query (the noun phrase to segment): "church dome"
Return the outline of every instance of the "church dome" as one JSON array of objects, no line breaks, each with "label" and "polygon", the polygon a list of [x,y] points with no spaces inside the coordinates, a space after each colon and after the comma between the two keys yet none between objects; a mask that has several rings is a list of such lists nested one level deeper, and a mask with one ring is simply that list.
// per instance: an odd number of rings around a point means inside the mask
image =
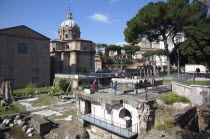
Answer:
[{"label": "church dome", "polygon": [[60,26],[63,27],[67,26],[71,28],[77,27],[78,29],[78,26],[75,21],[74,21],[72,17],[72,13],[70,11],[70,9],[67,15],[67,19],[66,20],[62,22]]},{"label": "church dome", "polygon": [[60,26],[63,27],[67,26],[71,28],[78,27],[78,26],[74,20],[68,19],[64,21],[63,21]]}]

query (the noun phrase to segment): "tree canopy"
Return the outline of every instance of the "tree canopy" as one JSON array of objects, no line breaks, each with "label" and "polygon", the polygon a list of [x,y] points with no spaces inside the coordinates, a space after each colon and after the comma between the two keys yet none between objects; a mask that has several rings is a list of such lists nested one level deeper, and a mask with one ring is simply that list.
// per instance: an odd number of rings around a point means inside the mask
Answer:
[{"label": "tree canopy", "polygon": [[109,56],[109,50],[118,51],[118,53],[121,53],[121,49],[123,49],[119,46],[115,45],[107,45],[109,46],[105,47],[105,56]]},{"label": "tree canopy", "polygon": [[196,21],[199,21],[200,18],[204,18],[207,12],[206,8],[203,6],[197,3],[193,2],[194,3],[189,3],[189,0],[170,0],[166,3],[161,1],[154,3],[152,2],[140,9],[137,15],[129,21],[127,23],[127,27],[124,32],[125,36],[125,40],[130,43],[135,44],[141,41],[143,37],[147,37],[147,38],[150,42],[153,41],[163,41],[165,49],[165,53],[167,57],[167,66],[168,74],[170,74],[170,52],[169,52],[167,39],[172,36],[172,40],[174,40],[174,36],[176,36],[178,32],[179,32],[183,31],[183,27],[191,24]]},{"label": "tree canopy", "polygon": [[124,49],[126,54],[128,54],[131,58],[131,55],[135,54],[135,52],[140,50],[140,48],[141,47],[137,46],[126,45],[121,48]]},{"label": "tree canopy", "polygon": [[198,23],[197,25],[192,25],[187,27],[186,26],[184,30],[186,35],[188,39],[179,46],[178,48],[180,52],[184,57],[187,61],[189,63],[203,64],[208,66],[209,67],[210,67],[210,63],[209,59],[210,55],[210,20],[208,19]]}]

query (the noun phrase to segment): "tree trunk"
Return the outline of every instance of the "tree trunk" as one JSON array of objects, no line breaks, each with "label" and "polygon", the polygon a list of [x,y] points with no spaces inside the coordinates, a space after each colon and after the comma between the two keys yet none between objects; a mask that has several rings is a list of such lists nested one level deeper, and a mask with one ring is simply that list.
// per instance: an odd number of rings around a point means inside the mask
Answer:
[{"label": "tree trunk", "polygon": [[163,40],[166,52],[167,62],[167,76],[171,75],[170,74],[170,57],[168,48],[167,39],[166,37],[162,37],[165,39]]}]

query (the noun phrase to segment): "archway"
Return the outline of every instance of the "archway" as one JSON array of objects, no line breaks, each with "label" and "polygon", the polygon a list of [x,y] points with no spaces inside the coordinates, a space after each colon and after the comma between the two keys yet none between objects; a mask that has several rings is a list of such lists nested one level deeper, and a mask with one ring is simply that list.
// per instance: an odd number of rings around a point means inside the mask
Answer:
[{"label": "archway", "polygon": [[119,117],[123,119],[123,121],[124,119],[126,123],[125,127],[128,128],[132,126],[132,117],[131,113],[126,109],[124,108],[120,110]]},{"label": "archway", "polygon": [[85,102],[85,109],[84,114],[92,113],[91,112],[91,102],[87,100]]}]

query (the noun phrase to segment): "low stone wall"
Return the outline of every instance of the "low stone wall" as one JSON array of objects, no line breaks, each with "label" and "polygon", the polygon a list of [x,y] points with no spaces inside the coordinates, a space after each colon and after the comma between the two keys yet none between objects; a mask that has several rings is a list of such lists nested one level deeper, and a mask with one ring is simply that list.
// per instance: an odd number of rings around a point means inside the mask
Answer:
[{"label": "low stone wall", "polygon": [[210,106],[210,86],[206,86],[194,85],[187,86],[179,83],[173,82],[172,83],[172,91],[175,92],[180,95],[183,96],[187,97],[193,104],[200,105]]},{"label": "low stone wall", "polygon": [[[112,78],[112,82],[113,82],[117,81],[118,87],[128,88],[132,88],[135,86],[133,84],[137,82],[140,83],[138,82],[142,79],[133,79],[119,78]],[[160,79],[157,80],[156,78],[155,83],[156,87],[158,85],[163,85],[163,80],[158,80]],[[148,88],[150,85],[151,79],[149,80],[148,81]],[[142,80],[143,82],[143,79]]]}]

